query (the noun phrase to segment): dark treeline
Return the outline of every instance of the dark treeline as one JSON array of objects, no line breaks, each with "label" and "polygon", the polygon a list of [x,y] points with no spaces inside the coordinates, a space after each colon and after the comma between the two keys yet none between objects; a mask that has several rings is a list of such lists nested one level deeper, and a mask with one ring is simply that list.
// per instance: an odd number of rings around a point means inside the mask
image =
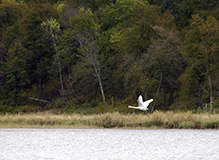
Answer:
[{"label": "dark treeline", "polygon": [[143,95],[144,99],[154,98],[153,103],[149,106],[153,110],[168,110],[172,109],[189,110],[205,109],[206,105],[212,111],[217,108],[219,101],[219,1],[214,0],[95,0],[4,0],[0,0],[0,105],[1,111],[5,111],[9,108],[15,109],[21,106],[31,107],[36,106],[42,110],[46,109],[61,108],[75,110],[79,108],[88,110],[100,107],[96,112],[107,112],[109,108],[118,111],[128,111],[126,105],[135,103],[139,94]]}]

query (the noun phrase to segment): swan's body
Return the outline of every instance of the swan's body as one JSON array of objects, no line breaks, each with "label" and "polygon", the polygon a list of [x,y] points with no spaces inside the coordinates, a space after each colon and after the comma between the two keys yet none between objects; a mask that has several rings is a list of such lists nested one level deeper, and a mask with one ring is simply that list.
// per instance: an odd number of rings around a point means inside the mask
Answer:
[{"label": "swan's body", "polygon": [[147,108],[149,104],[154,100],[152,99],[148,100],[144,102],[143,103],[143,99],[141,95],[140,94],[137,100],[138,104],[138,107],[128,106],[128,108],[138,109],[144,111],[150,110]]}]

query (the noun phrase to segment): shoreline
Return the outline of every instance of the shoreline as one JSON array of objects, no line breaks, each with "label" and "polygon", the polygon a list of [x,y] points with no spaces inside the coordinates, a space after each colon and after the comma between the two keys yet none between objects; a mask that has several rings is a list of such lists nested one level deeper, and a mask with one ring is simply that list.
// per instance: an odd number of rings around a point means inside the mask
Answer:
[{"label": "shoreline", "polygon": [[74,114],[54,114],[46,112],[33,113],[23,114],[10,114],[0,115],[0,128],[36,128],[67,129],[101,129],[105,128],[122,129],[219,129],[219,114],[199,113],[185,112],[181,112],[175,113],[171,111],[166,112],[156,111],[154,113],[145,115],[141,114],[131,113],[133,114],[122,114],[117,112],[113,113],[95,114],[90,115]]}]

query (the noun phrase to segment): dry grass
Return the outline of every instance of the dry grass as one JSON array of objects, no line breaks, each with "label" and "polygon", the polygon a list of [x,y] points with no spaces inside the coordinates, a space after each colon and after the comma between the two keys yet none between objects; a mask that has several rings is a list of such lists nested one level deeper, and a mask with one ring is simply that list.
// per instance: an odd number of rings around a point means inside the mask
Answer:
[{"label": "dry grass", "polygon": [[219,114],[212,115],[205,113],[198,114],[194,114],[191,112],[184,112],[174,113],[170,111],[168,112],[159,112],[157,111],[152,114],[145,114],[147,115],[139,114],[123,114],[116,112],[117,113],[95,114],[90,115],[74,114],[62,114],[58,115],[47,112],[30,114],[12,114],[0,115],[0,128],[175,128],[198,129],[219,129]]}]

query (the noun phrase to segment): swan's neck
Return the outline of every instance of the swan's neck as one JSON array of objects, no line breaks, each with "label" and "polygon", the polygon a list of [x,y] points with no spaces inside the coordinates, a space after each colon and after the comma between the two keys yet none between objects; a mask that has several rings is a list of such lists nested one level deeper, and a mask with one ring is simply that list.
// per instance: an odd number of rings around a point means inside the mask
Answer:
[{"label": "swan's neck", "polygon": [[129,108],[138,109],[140,109],[138,107],[128,106]]}]

